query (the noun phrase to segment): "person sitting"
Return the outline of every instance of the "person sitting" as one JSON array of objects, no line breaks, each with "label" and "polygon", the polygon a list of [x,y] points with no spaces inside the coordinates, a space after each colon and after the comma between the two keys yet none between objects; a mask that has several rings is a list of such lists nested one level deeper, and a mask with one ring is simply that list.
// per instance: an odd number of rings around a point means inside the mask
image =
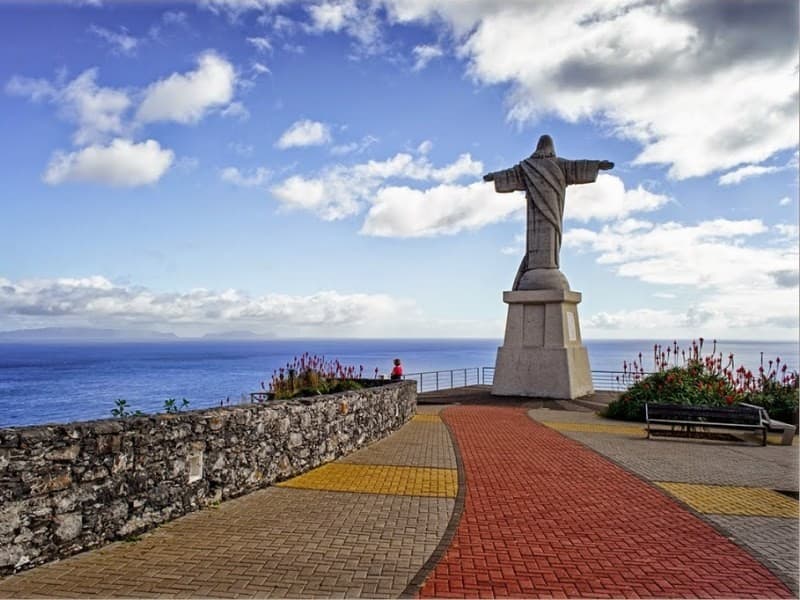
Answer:
[{"label": "person sitting", "polygon": [[398,380],[402,379],[403,373],[403,369],[399,358],[395,358],[393,361],[394,366],[391,372],[390,377],[391,380]]}]

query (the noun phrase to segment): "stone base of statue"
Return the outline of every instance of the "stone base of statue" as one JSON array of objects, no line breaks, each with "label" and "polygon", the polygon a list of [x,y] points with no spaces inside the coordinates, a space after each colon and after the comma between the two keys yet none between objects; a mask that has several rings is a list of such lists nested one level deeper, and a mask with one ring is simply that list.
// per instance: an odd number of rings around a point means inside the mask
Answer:
[{"label": "stone base of statue", "polygon": [[577,307],[581,300],[581,293],[566,290],[552,289],[531,291],[506,291],[503,295],[503,301],[509,305],[504,342],[498,350],[492,389],[492,395],[564,399],[573,399],[593,393],[593,389],[587,349],[582,345]]}]

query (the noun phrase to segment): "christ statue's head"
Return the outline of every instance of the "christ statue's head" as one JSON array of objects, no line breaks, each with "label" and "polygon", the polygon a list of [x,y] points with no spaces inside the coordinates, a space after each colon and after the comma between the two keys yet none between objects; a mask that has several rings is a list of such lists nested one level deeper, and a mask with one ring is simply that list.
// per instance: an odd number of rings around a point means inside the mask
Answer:
[{"label": "christ statue's head", "polygon": [[555,158],[556,154],[553,141],[550,136],[545,134],[540,137],[535,151],[532,156],[532,158]]}]

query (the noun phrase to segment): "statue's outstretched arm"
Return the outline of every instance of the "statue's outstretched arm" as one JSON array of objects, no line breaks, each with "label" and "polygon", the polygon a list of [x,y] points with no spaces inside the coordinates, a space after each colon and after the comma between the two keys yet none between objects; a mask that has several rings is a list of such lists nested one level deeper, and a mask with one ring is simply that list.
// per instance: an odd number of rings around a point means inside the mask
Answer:
[{"label": "statue's outstretched arm", "polygon": [[499,171],[489,173],[483,176],[484,182],[494,182],[495,186],[495,192],[504,193],[515,191],[522,191],[526,190],[524,181],[517,166],[511,168]]},{"label": "statue's outstretched arm", "polygon": [[614,163],[610,161],[604,160],[603,160],[599,162],[598,168],[601,170],[608,170],[613,169],[614,165]]}]

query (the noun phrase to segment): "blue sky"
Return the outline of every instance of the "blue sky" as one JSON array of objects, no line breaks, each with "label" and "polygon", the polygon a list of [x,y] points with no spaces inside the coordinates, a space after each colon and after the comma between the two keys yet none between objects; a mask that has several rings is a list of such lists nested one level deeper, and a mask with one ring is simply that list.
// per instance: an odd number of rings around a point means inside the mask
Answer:
[{"label": "blue sky", "polygon": [[167,331],[183,336],[234,330],[290,337],[501,337],[506,314],[501,292],[510,288],[523,251],[524,195],[495,193],[480,175],[511,166],[531,153],[540,134],[552,134],[559,156],[613,160],[617,165],[594,184],[569,188],[561,266],[574,289],[582,292],[581,323],[586,338],[645,338],[798,339],[798,9],[796,1],[596,2],[377,0],[362,1],[212,0],[203,3],[109,1],[0,3],[0,179],[0,330],[74,326]]}]

